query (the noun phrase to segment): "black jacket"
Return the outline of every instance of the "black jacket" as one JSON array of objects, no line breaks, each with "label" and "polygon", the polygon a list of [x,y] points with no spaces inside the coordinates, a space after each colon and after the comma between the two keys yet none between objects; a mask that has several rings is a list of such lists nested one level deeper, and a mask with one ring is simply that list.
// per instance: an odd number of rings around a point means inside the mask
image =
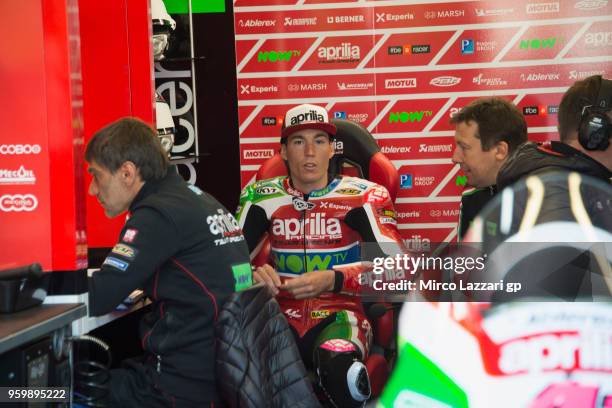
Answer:
[{"label": "black jacket", "polygon": [[530,142],[521,145],[517,151],[504,163],[499,172],[497,178],[497,186],[501,190],[519,180],[519,179],[531,174],[541,174],[545,172],[556,171],[573,171],[602,180],[609,183],[612,173],[605,166],[583,153],[564,143],[554,141],[549,143],[541,144]]},{"label": "black jacket", "polygon": [[480,212],[485,205],[494,197],[497,192],[497,187],[494,185],[484,188],[467,190],[462,193],[459,218],[458,233],[459,240],[463,239],[472,222]]},{"label": "black jacket", "polygon": [[320,406],[311,384],[289,325],[269,289],[265,286],[258,286],[232,295],[221,311],[217,325],[217,373],[222,400],[230,407],[268,407],[273,408],[295,407],[304,408]]},{"label": "black jacket", "polygon": [[90,315],[100,315],[110,312],[135,289],[141,287],[153,301],[152,311],[141,320],[140,333],[143,348],[151,354],[149,360],[157,377],[153,379],[165,393],[194,401],[207,401],[216,400],[214,369],[214,323],[223,304],[233,291],[252,285],[248,250],[237,223],[231,214],[211,196],[186,183],[171,167],[164,178],[158,181],[146,182],[129,207],[130,217],[121,231],[119,243],[114,247],[105,260],[100,271],[94,274],[90,280],[89,299]]}]

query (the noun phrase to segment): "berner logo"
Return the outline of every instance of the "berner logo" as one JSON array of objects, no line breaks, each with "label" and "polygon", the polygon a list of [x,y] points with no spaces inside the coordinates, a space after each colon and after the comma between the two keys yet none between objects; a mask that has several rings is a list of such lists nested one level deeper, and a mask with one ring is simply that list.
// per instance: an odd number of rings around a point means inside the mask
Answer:
[{"label": "berner logo", "polygon": [[456,77],[452,76],[441,76],[439,77],[434,78],[430,81],[430,85],[436,86],[439,87],[447,87],[456,85],[460,83],[461,82],[461,78]]},{"label": "berner logo", "polygon": [[385,89],[397,89],[412,88],[416,88],[417,84],[416,78],[400,78],[396,79],[385,79]]},{"label": "berner logo", "polygon": [[311,122],[325,122],[325,119],[323,115],[314,110],[311,110],[305,113],[301,113],[295,116],[291,117],[290,126],[301,124],[301,123],[306,121]]}]

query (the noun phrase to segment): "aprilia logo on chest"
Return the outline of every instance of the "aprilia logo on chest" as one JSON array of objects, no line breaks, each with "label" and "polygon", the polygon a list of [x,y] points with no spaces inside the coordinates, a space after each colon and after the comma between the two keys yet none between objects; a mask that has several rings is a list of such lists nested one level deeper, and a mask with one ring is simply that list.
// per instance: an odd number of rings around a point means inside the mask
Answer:
[{"label": "aprilia logo on chest", "polygon": [[302,239],[305,233],[307,238],[311,239],[322,238],[341,238],[342,234],[339,220],[335,218],[327,218],[326,213],[309,213],[302,219],[291,218],[289,219],[274,219],[272,226],[272,235],[277,236],[284,237],[285,240],[293,240]]}]

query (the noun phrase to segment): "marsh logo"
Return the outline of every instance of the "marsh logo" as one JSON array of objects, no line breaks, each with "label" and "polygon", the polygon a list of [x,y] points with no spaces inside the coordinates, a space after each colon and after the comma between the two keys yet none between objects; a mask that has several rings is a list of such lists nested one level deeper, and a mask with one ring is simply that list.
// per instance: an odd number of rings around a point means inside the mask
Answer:
[{"label": "marsh logo", "polygon": [[416,78],[399,78],[395,79],[385,79],[385,89],[398,89],[417,88],[417,82]]},{"label": "marsh logo", "polygon": [[524,39],[520,41],[519,45],[519,49],[527,50],[532,49],[538,50],[539,49],[552,49],[556,44],[559,40],[555,37],[551,37],[547,38],[540,38]]},{"label": "marsh logo", "polygon": [[607,6],[608,2],[607,0],[584,0],[577,2],[574,6],[574,8],[580,10],[584,11],[588,11],[600,9],[606,6]]},{"label": "marsh logo", "polygon": [[290,50],[286,51],[258,51],[257,61],[258,63],[267,62],[278,62],[282,61],[289,62],[292,57],[298,57],[301,55],[301,51],[297,50]]},{"label": "marsh logo", "polygon": [[246,159],[265,159],[270,158],[274,156],[274,150],[272,149],[256,149],[252,150],[244,150],[243,154],[243,158]]},{"label": "marsh logo", "polygon": [[360,47],[356,45],[353,45],[349,42],[345,42],[338,46],[324,47],[320,47],[318,50],[319,63],[353,62],[356,62],[360,60]]},{"label": "marsh logo", "polygon": [[317,91],[323,91],[327,89],[327,83],[290,83],[288,86],[288,90],[291,92]]},{"label": "marsh logo", "polygon": [[434,78],[430,81],[430,85],[432,85],[438,87],[448,87],[456,85],[460,83],[461,82],[461,78],[456,77],[452,76],[441,76],[439,77]]},{"label": "marsh logo", "polygon": [[526,6],[526,14],[539,14],[556,12],[560,12],[560,6],[559,2],[550,2],[546,3],[528,3]]},{"label": "marsh logo", "polygon": [[612,45],[612,32],[608,31],[609,32],[603,32],[587,33],[585,37],[585,44],[587,48],[597,48]]}]

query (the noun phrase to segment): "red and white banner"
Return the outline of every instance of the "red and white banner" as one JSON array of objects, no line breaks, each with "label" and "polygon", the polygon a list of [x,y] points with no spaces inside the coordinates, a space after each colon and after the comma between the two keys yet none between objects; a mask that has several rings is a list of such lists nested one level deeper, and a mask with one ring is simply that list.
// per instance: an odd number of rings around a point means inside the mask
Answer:
[{"label": "red and white banner", "polygon": [[454,130],[449,123],[450,116],[474,99],[485,96],[501,96],[515,103],[522,111],[528,124],[530,139],[539,141],[556,138],[557,112],[561,96],[575,81],[598,73],[610,78],[612,71],[612,4],[607,0],[538,1],[533,0],[451,1],[429,4],[395,0],[338,1],[328,0],[234,0],[240,132],[242,185],[249,183],[260,165],[278,149],[283,115],[288,108],[306,102],[325,106],[334,117],[350,119],[361,124],[371,132],[400,173],[400,192],[396,202],[400,230],[410,245],[453,240],[462,186],[462,176],[451,160]]}]

